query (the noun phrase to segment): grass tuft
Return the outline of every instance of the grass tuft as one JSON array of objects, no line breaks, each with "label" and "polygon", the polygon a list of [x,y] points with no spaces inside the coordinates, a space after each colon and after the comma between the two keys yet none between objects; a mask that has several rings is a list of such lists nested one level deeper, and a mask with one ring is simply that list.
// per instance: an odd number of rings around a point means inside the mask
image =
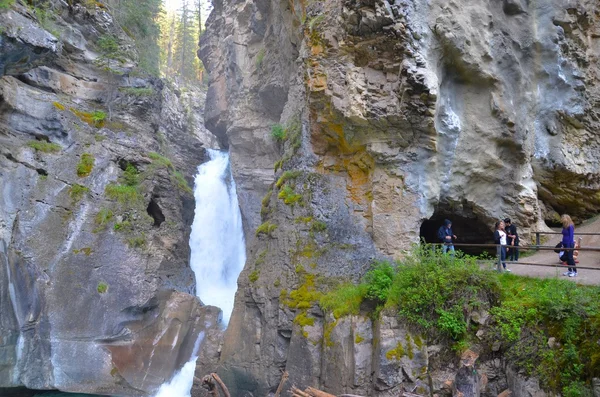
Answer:
[{"label": "grass tuft", "polygon": [[256,236],[260,236],[262,233],[271,237],[273,232],[274,232],[278,226],[268,221],[260,225],[257,229],[255,233]]},{"label": "grass tuft", "polygon": [[93,168],[95,161],[94,156],[88,153],[84,153],[81,157],[80,161],[77,166],[77,175],[80,177],[85,177],[89,176]]},{"label": "grass tuft", "polygon": [[57,153],[61,150],[61,146],[55,143],[51,143],[46,141],[42,141],[34,140],[29,142],[28,141],[28,146],[32,148],[37,151],[45,153]]}]

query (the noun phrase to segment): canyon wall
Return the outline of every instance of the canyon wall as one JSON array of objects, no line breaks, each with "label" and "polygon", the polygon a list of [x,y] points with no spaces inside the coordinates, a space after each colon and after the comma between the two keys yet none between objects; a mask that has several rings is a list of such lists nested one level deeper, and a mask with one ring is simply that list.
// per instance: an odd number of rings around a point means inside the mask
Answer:
[{"label": "canyon wall", "polygon": [[[47,4],[46,18],[19,4],[0,12],[0,345],[0,387],[20,387],[131,396],[150,395],[191,357],[200,333],[218,320],[218,309],[202,306],[196,295],[194,276],[189,266],[189,235],[194,213],[194,197],[190,187],[198,165],[207,159],[204,146],[216,147],[215,139],[204,127],[198,104],[204,101],[203,93],[182,90],[170,83],[149,76],[137,69],[134,43],[115,23],[100,3],[85,6],[54,1]],[[113,41],[118,49],[108,54],[100,39]]]},{"label": "canyon wall", "polygon": [[[399,363],[380,353],[400,341],[404,346],[416,337],[389,319],[349,319],[341,325],[323,315],[316,302],[317,293],[336,281],[359,279],[375,258],[400,258],[421,236],[429,241],[445,217],[452,219],[462,242],[489,242],[494,221],[508,216],[517,224],[525,244],[532,232],[556,223],[560,213],[569,212],[578,222],[598,213],[600,206],[598,131],[600,28],[600,9],[595,1],[544,0],[534,2],[522,0],[482,1],[329,0],[320,2],[267,0],[245,1],[215,1],[198,53],[211,75],[205,113],[207,127],[229,146],[246,233],[249,258],[240,279],[234,312],[222,346],[220,374],[232,385],[234,395],[265,395],[276,390],[283,370],[290,371],[290,384],[320,386],[333,393],[346,392],[379,396],[394,395],[401,387],[442,390],[444,375],[429,383],[417,376],[421,367],[438,362],[439,347],[423,345],[414,359]],[[506,381],[506,370],[501,362],[486,362],[488,376]],[[357,333],[372,342],[354,343]],[[487,392],[500,392],[500,380]],[[339,343],[328,345],[328,338],[336,337]]]}]

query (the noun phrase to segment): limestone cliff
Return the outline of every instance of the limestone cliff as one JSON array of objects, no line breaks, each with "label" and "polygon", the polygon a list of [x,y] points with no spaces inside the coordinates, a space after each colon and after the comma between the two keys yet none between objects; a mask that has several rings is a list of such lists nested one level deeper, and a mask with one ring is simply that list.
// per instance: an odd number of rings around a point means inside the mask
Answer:
[{"label": "limestone cliff", "polygon": [[[541,1],[507,0],[493,2],[374,0],[281,1],[275,0],[241,1],[215,1],[199,53],[211,76],[205,114],[207,127],[229,145],[246,231],[249,253],[221,357],[223,375],[234,385],[235,395],[263,395],[276,389],[282,370],[289,369],[293,382],[327,387],[331,392],[354,391],[386,396],[401,384],[416,384],[409,364],[397,378],[386,376],[386,360],[374,351],[358,354],[344,347],[337,353],[329,353],[324,341],[331,332],[311,293],[333,280],[358,278],[376,257],[398,257],[421,237],[428,239],[444,218],[451,216],[463,242],[488,242],[494,220],[508,215],[518,224],[525,242],[530,231],[542,229],[564,211],[581,220],[599,212],[598,116],[599,92],[597,63],[600,52],[600,11],[596,1],[545,0]],[[366,319],[353,319],[339,331],[339,338],[350,340],[359,327],[375,341],[389,334],[392,340],[405,337],[403,328],[383,319],[364,326]],[[331,365],[346,375],[332,380]],[[308,313],[317,320],[305,320]]]},{"label": "limestone cliff", "polygon": [[[217,320],[218,312],[202,305],[195,296],[195,281],[189,265],[189,236],[195,202],[190,187],[197,166],[206,159],[203,144],[214,145],[214,140],[202,125],[202,117],[194,115],[193,92],[184,93],[169,83],[139,73],[135,66],[136,55],[130,38],[124,34],[101,5],[54,2],[47,4],[52,13],[53,33],[46,30],[31,10],[19,4],[8,10],[0,10],[0,253],[0,387],[18,387],[124,395],[149,395],[190,358],[200,332]],[[110,37],[119,45],[119,59],[103,58],[99,38]]]}]

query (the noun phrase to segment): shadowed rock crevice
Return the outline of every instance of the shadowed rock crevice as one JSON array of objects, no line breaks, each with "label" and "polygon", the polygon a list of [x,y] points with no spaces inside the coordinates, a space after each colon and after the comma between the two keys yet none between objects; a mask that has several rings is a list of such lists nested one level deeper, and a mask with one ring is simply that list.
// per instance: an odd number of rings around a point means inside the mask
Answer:
[{"label": "shadowed rock crevice", "polygon": [[158,227],[165,221],[165,217],[160,207],[157,202],[156,203],[155,197],[152,197],[148,205],[147,210],[148,214],[154,219],[153,227]]}]

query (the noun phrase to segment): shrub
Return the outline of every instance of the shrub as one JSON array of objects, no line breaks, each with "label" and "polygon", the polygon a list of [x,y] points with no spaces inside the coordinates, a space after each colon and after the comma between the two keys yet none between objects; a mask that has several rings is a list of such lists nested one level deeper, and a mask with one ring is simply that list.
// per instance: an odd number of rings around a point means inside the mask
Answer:
[{"label": "shrub", "polygon": [[302,200],[302,196],[303,195],[295,193],[294,189],[290,186],[289,185],[285,185],[280,191],[278,195],[278,198],[283,200],[286,205],[294,205]]},{"label": "shrub", "polygon": [[123,183],[127,186],[137,186],[139,183],[139,172],[137,168],[132,164],[131,163],[127,163],[122,179],[123,179]]},{"label": "shrub", "polygon": [[336,319],[349,315],[358,315],[361,304],[365,298],[367,291],[367,286],[363,284],[356,285],[351,283],[347,283],[341,285],[335,290],[324,295],[320,300],[320,305],[324,310],[332,313]]},{"label": "shrub", "polygon": [[295,179],[301,175],[302,171],[298,170],[294,171],[287,170],[289,171],[285,171],[277,181],[276,184],[277,188],[281,188],[281,187],[286,181]]},{"label": "shrub", "polygon": [[278,225],[272,224],[273,223],[267,221],[260,225],[257,229],[255,235],[258,236],[262,234],[267,234],[265,235],[271,236],[274,231],[276,230],[277,226]]},{"label": "shrub", "polygon": [[69,110],[79,118],[86,123],[91,126],[99,128],[103,127],[105,123],[106,117],[106,113],[102,111],[95,111],[91,113],[81,111],[71,107]]},{"label": "shrub", "polygon": [[259,270],[255,270],[249,274],[248,278],[251,283],[252,283],[256,282],[259,278],[260,271]]},{"label": "shrub", "polygon": [[103,126],[104,122],[105,121],[107,116],[105,112],[103,111],[94,111],[91,115],[91,116],[94,126],[99,127]]},{"label": "shrub", "polygon": [[75,204],[81,200],[85,194],[89,192],[89,188],[86,187],[82,185],[77,184],[73,184],[69,190],[69,193],[72,200],[73,204]]},{"label": "shrub", "polygon": [[77,175],[80,177],[85,177],[89,176],[93,168],[95,161],[94,156],[88,153],[84,153],[81,157],[80,161],[77,166]]},{"label": "shrub", "polygon": [[15,0],[0,0],[0,10],[3,9],[7,9],[11,7],[15,2]]},{"label": "shrub", "polygon": [[[362,302],[369,301],[376,303],[376,308],[396,313],[398,317],[412,327],[427,334],[432,340],[454,340],[453,350],[460,352],[469,346],[469,340],[476,338],[475,333],[480,327],[470,322],[469,317],[474,311],[487,310],[490,314],[490,322],[485,331],[491,340],[500,342],[509,363],[527,375],[538,377],[543,387],[566,396],[590,396],[589,381],[600,372],[600,301],[600,287],[579,286],[565,280],[528,278],[482,270],[473,258],[457,253],[455,259],[425,247],[417,249],[395,266],[382,262],[376,263],[358,285],[342,284],[320,299],[320,306],[337,317],[359,313]],[[411,355],[408,345],[388,354],[395,356]],[[557,347],[548,346],[549,337],[556,337]]]},{"label": "shrub", "polygon": [[39,141],[36,140],[28,142],[28,146],[34,149],[34,150],[46,153],[56,153],[60,151],[61,150],[61,146],[55,143],[51,143],[46,141]]},{"label": "shrub", "polygon": [[272,126],[271,132],[271,136],[277,141],[284,141],[286,137],[286,132],[284,128],[281,124],[276,124]]},{"label": "shrub", "polygon": [[107,292],[108,288],[108,284],[104,282],[99,282],[97,286],[97,292],[101,294],[103,294]]},{"label": "shrub", "polygon": [[387,300],[390,288],[393,282],[395,274],[395,269],[387,262],[381,261],[383,262],[376,262],[373,268],[365,274],[364,281],[367,285],[366,292],[366,297],[375,301],[383,305]]}]

